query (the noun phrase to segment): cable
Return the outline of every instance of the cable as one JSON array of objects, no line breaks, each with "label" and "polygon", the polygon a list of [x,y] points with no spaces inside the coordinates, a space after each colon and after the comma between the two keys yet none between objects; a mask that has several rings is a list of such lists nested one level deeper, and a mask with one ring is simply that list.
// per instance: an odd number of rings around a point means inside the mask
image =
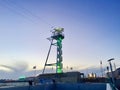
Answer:
[{"label": "cable", "polygon": [[[34,14],[29,10],[25,8],[19,4],[9,0],[10,1],[4,0],[4,2],[6,2],[9,6],[14,7],[14,9],[16,9],[16,8],[20,10],[19,11],[20,12],[23,14],[26,14],[24,15],[28,14],[27,17],[30,16],[34,17],[35,18],[40,20],[46,24],[52,27],[54,27],[54,26],[43,19],[41,17]],[[17,10],[15,11],[18,11],[19,10]],[[11,4],[13,5],[10,5]]]},{"label": "cable", "polygon": [[[53,27],[54,26],[41,18],[41,17],[34,14],[29,10],[25,8],[24,7],[19,5],[18,3],[16,6],[18,6],[25,11],[32,16],[37,18],[38,19],[39,19],[45,23]],[[14,2],[12,2],[14,4],[15,6]]]},{"label": "cable", "polygon": [[35,22],[31,19],[27,17],[27,16],[22,13],[21,13],[17,10],[15,10],[15,8],[9,6],[9,5],[4,2],[6,1],[4,1],[0,3],[1,5],[14,13],[20,16],[21,16],[35,24]]}]

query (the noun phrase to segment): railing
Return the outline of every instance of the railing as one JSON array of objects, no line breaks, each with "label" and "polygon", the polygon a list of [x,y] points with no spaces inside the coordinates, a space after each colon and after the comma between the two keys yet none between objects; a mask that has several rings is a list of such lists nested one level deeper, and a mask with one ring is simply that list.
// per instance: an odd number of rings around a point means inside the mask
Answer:
[{"label": "railing", "polygon": [[29,86],[29,82],[23,82],[19,81],[17,82],[1,82],[0,84],[0,88],[15,87],[24,86]]}]

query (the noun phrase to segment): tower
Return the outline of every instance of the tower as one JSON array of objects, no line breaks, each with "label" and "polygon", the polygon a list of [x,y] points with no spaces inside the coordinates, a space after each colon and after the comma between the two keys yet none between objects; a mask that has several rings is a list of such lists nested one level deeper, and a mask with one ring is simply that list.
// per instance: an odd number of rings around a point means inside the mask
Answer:
[{"label": "tower", "polygon": [[[64,29],[65,28],[54,28],[52,32],[52,36],[50,37],[51,41],[51,43],[48,53],[46,61],[44,67],[43,72],[44,74],[45,66],[52,66],[56,65],[56,73],[62,73],[63,72],[62,68],[63,70],[63,65],[62,60],[63,62],[62,53],[62,41],[64,38],[64,33],[63,35]],[[56,63],[51,64],[47,64],[47,62],[50,52],[52,45],[56,46],[57,48],[57,52]],[[56,41],[54,44],[53,41]]]},{"label": "tower", "polygon": [[64,39],[64,35],[63,34],[64,28],[55,28],[53,32],[53,35],[50,37],[54,40],[56,40],[57,50],[57,54],[56,67],[56,73],[62,73],[63,71],[62,70],[63,66],[62,59],[63,61],[62,54],[62,40]]}]

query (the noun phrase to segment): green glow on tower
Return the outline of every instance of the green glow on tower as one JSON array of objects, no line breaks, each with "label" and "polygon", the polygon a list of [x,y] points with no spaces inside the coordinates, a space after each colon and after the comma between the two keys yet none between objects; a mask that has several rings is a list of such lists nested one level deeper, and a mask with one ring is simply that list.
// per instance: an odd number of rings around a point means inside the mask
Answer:
[{"label": "green glow on tower", "polygon": [[55,30],[52,37],[54,39],[58,42],[56,42],[57,48],[57,54],[56,67],[56,73],[62,73],[63,72],[62,68],[63,69],[62,59],[63,61],[62,56],[62,41],[64,38],[64,37],[63,33],[62,33],[64,29],[62,28],[56,28],[53,30]]},{"label": "green glow on tower", "polygon": [[[63,62],[62,53],[62,41],[64,38],[64,33],[63,35],[64,28],[54,28],[54,30],[52,32],[52,36],[49,38],[47,39],[51,41],[50,47],[47,55],[46,61],[44,66],[43,73],[44,73],[46,65],[47,66],[52,66],[56,65],[56,73],[63,73],[63,67],[62,60]],[[48,64],[47,63],[50,52],[52,45],[56,46],[57,48],[57,54],[56,63]],[[52,42],[55,41],[57,42]]]},{"label": "green glow on tower", "polygon": [[63,72],[62,68],[63,68],[62,62],[58,62],[57,65],[57,73],[62,73]]}]

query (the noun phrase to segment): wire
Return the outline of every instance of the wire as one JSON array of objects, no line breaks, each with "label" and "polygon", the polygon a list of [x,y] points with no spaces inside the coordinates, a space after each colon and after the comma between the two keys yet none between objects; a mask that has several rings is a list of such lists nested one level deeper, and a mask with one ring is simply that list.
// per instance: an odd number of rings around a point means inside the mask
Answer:
[{"label": "wire", "polygon": [[[51,26],[52,29],[54,26],[43,19],[41,17],[34,14],[32,12],[21,5],[12,1],[8,0],[10,1],[6,0],[4,0],[2,1],[8,5],[7,8],[16,13],[22,16],[26,17],[30,16],[31,18],[31,16],[42,21],[43,22],[48,25]],[[31,22],[32,21],[33,22],[32,18],[31,20],[29,17],[28,20],[29,18]],[[16,11],[16,9],[17,9],[17,10]]]},{"label": "wire", "polygon": [[4,7],[16,14],[23,17],[28,20],[32,22],[32,23],[36,23],[31,19],[27,17],[27,16],[22,13],[21,14],[18,10],[14,10],[16,9],[12,7],[5,3],[5,2],[6,1],[0,3],[3,7]]},{"label": "wire", "polygon": [[54,26],[41,18],[41,17],[34,14],[32,12],[21,5],[17,3],[15,3],[11,1],[8,1],[17,7],[19,6],[20,9],[21,7],[22,11],[23,9],[25,13],[27,13],[32,16],[35,17],[35,18],[40,20],[49,25],[53,27]]}]

